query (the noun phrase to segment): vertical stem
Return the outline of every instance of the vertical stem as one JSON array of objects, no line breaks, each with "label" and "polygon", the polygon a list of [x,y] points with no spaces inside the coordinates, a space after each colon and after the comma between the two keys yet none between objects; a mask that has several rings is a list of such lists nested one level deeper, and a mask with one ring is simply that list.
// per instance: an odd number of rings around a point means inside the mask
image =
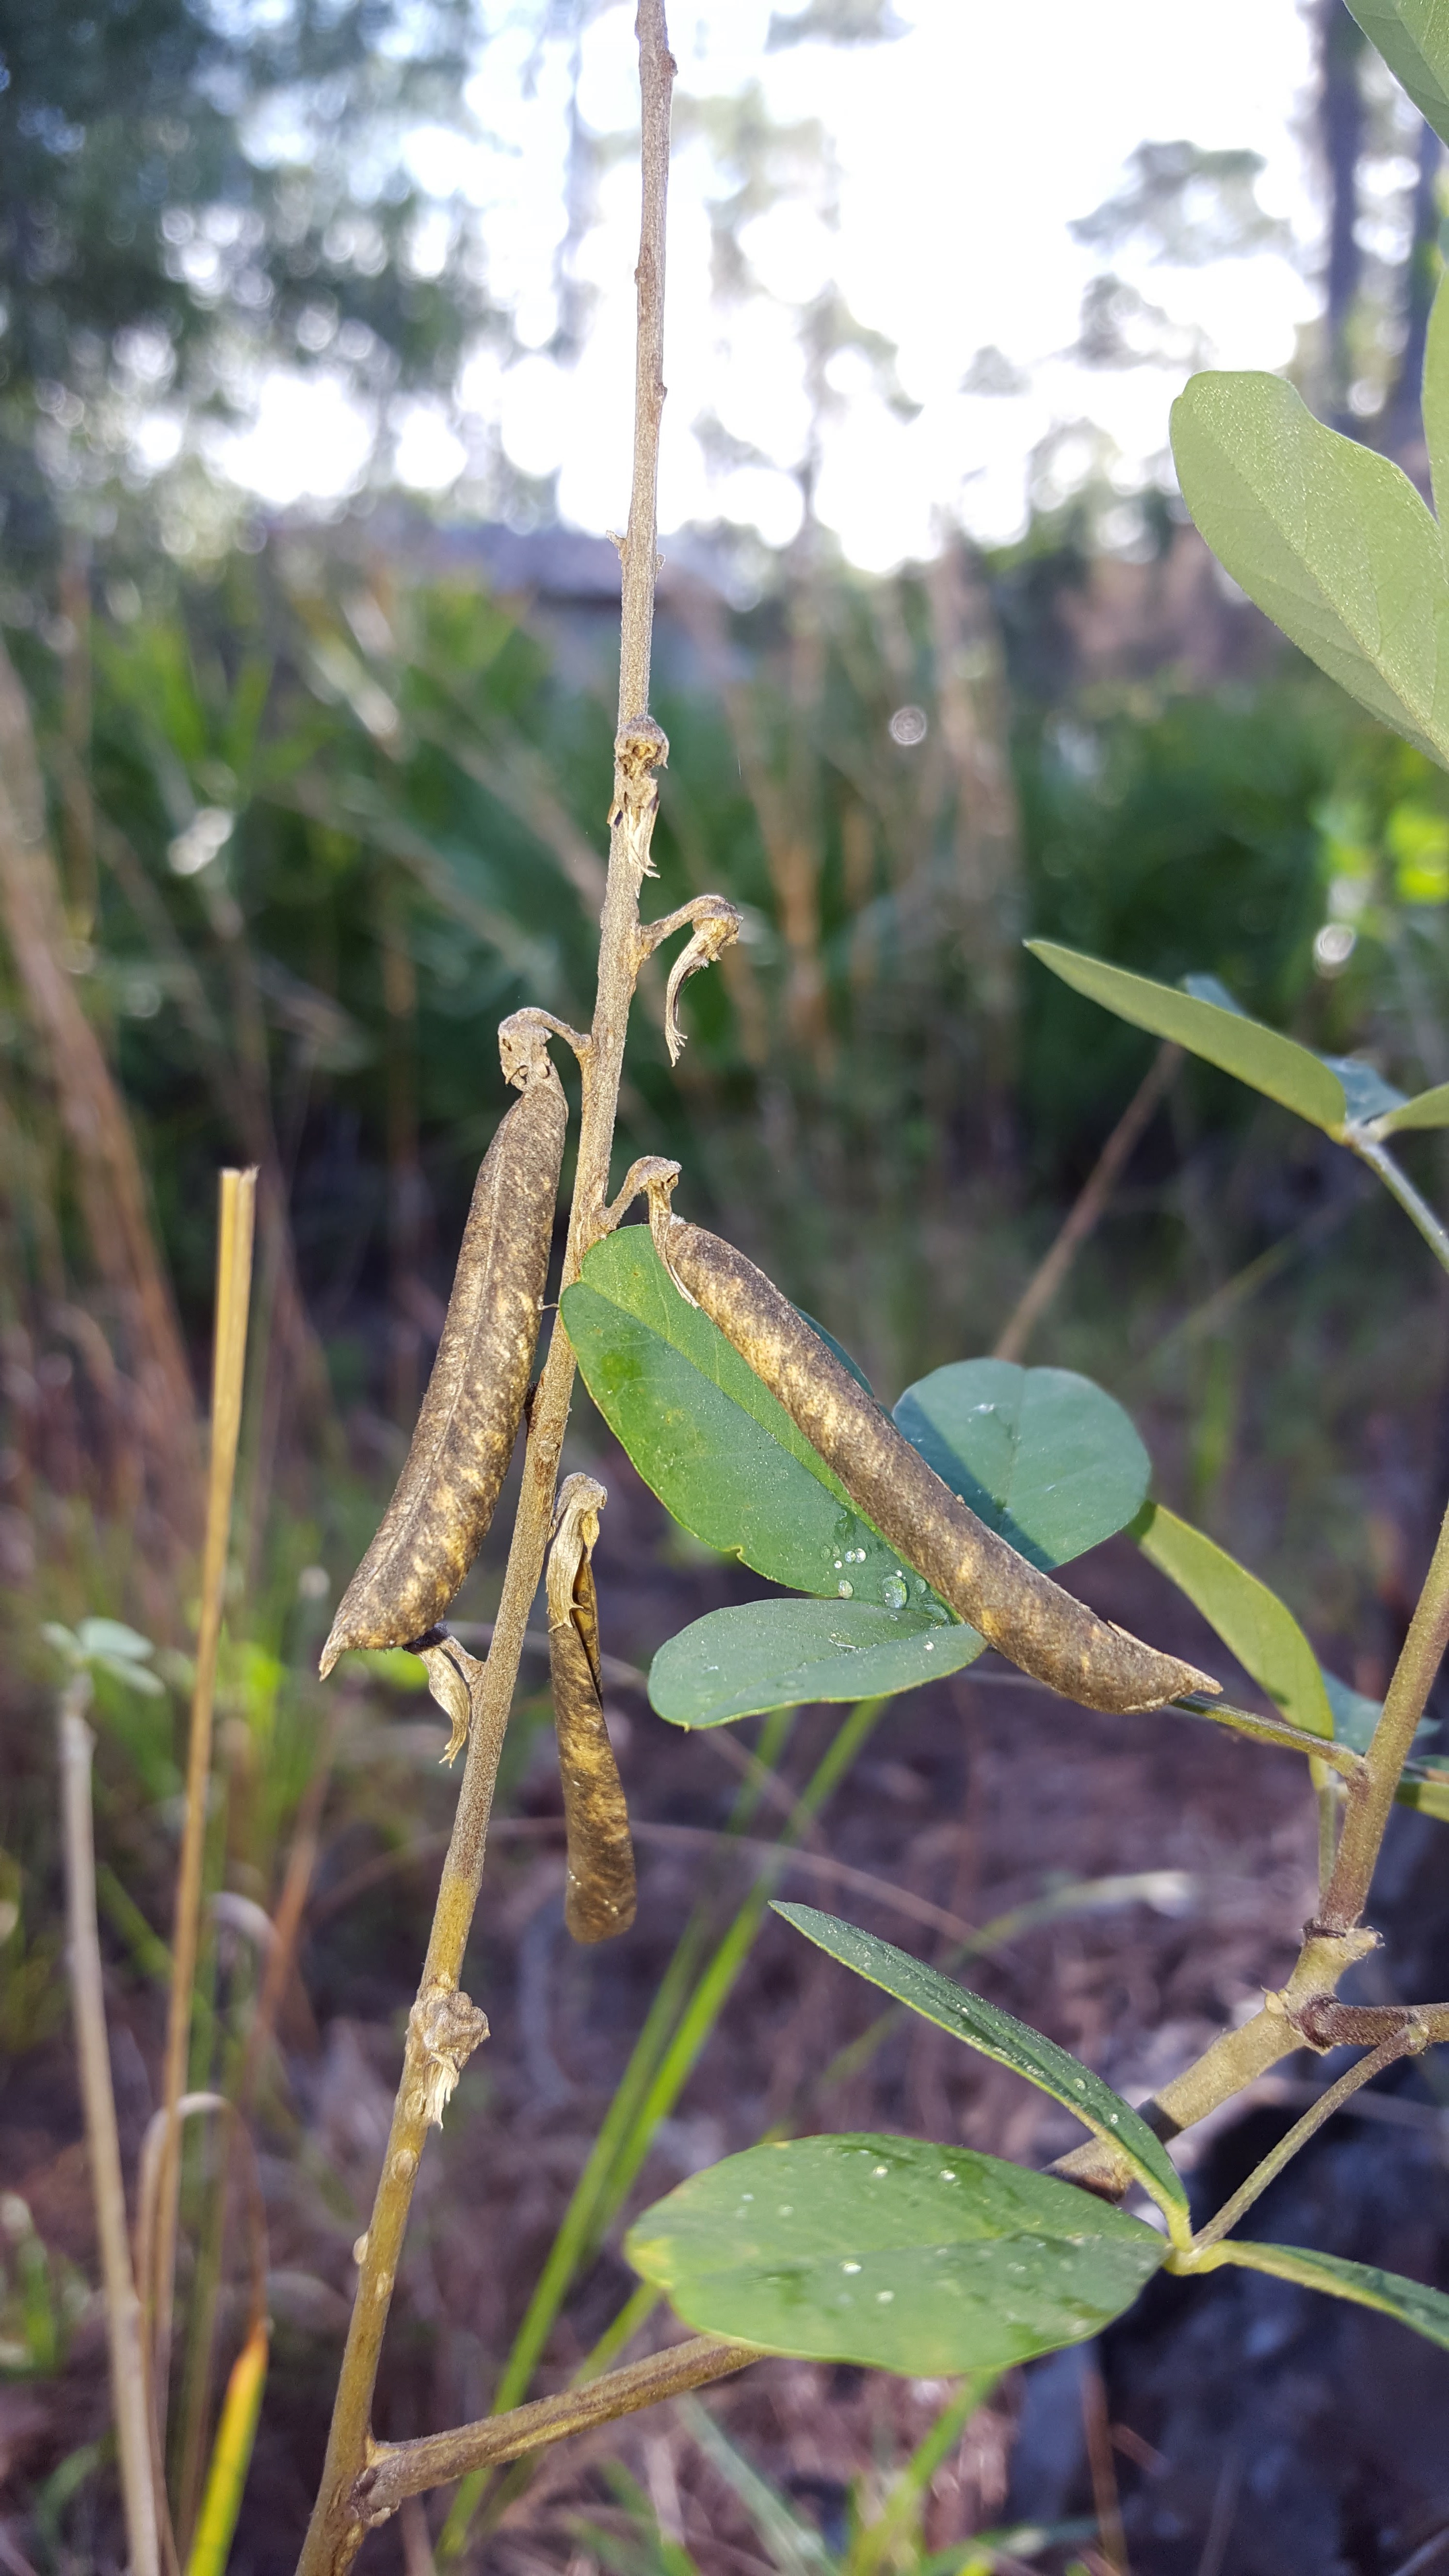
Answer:
[{"label": "vertical stem", "polygon": [[113,2406],[132,2576],[159,2576],[158,2530],[146,2396],[141,2308],[131,2264],[117,2124],[108,2050],[96,1906],[91,1791],[92,1735],[81,1713],[90,1698],[89,1678],[82,1674],[66,1690],[59,1723],[71,1989],[105,2296]]},{"label": "vertical stem", "polygon": [[1365,1759],[1367,1776],[1359,1794],[1348,1800],[1333,1873],[1319,1908],[1318,1928],[1332,1932],[1348,1932],[1361,1918],[1402,1770],[1449,1639],[1449,1514],[1447,1510],[1431,1563]]},{"label": "vertical stem", "polygon": [[[490,1651],[475,1701],[466,1763],[370,2224],[362,2246],[359,2277],[317,2501],[298,2576],[337,2576],[350,2564],[364,2535],[354,2490],[368,2453],[372,2400],[389,2307],[429,2117],[426,2077],[428,2012],[457,1991],[481,1880],[498,1762],[516,1683],[527,1619],[542,1575],[552,1525],[557,1471],[573,1388],[574,1360],[566,1335],[556,1324],[532,1409],[518,1507]],[[561,1284],[576,1279],[584,1253],[602,1230],[627,1020],[640,958],[638,902],[658,800],[653,772],[667,756],[667,742],[646,713],[655,586],[658,428],[663,399],[662,358],[665,219],[673,62],[669,53],[663,0],[640,0],[637,21],[642,105],[642,200],[633,486],[623,561],[620,708],[595,1014],[584,1064],[579,1152]]]},{"label": "vertical stem", "polygon": [[664,0],[639,0],[635,26],[640,53],[642,198],[640,252],[637,268],[635,415],[631,505],[622,556],[621,650],[618,718],[620,731],[648,712],[654,597],[657,568],[657,490],[659,430],[666,390],[662,376],[667,200],[672,82],[677,69],[668,47]]},{"label": "vertical stem", "polygon": [[184,1828],[177,1883],[163,2101],[167,2123],[162,2152],[153,2279],[145,2288],[151,2313],[156,2419],[164,2427],[171,2333],[181,2134],[177,2108],[185,2088],[198,1946],[215,1686],[240,1415],[250,1292],[256,1171],[224,1170],[220,1176],[220,1223],[217,1255],[211,1434],[195,1677],[191,1704]]}]

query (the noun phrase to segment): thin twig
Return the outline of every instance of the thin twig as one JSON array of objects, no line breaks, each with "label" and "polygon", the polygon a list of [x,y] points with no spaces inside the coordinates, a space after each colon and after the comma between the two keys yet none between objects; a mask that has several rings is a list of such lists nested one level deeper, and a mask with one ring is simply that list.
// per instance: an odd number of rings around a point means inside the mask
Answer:
[{"label": "thin twig", "polygon": [[1090,2359],[1083,2374],[1081,2403],[1102,2559],[1109,2576],[1130,2576],[1110,2434],[1104,2385],[1099,2363]]},{"label": "thin twig", "polygon": [[1341,1139],[1373,1170],[1410,1218],[1444,1268],[1449,1271],[1449,1231],[1409,1180],[1387,1149],[1362,1131],[1349,1127]]},{"label": "thin twig", "polygon": [[217,1257],[211,1432],[195,1677],[191,1703],[184,1828],[177,1883],[163,2100],[167,2123],[158,2187],[154,2273],[144,2287],[150,2314],[155,2419],[164,2432],[170,2352],[180,2161],[179,2105],[185,2088],[198,1950],[214,1702],[241,1404],[250,1293],[256,1173],[225,1169],[220,1176],[220,1223]]},{"label": "thin twig", "polygon": [[1164,1043],[1105,1143],[1093,1169],[1055,1239],[1024,1290],[994,1346],[994,1358],[1019,1362],[1037,1322],[1059,1291],[1081,1247],[1095,1229],[1132,1152],[1175,1077],[1184,1051],[1171,1042]]},{"label": "thin twig", "polygon": [[370,2529],[388,2518],[406,2496],[455,2480],[473,2470],[515,2459],[545,2443],[596,2427],[739,2371],[761,2357],[756,2348],[710,2335],[701,2335],[580,2386],[447,2432],[397,2445],[371,2445],[355,2503]]},{"label": "thin twig", "polygon": [[1192,2257],[1221,2242],[1303,2145],[1355,2092],[1400,2057],[1416,2052],[1423,2045],[1422,2035],[1411,2026],[1397,2031],[1326,2089],[1210,2221],[1193,2237],[1191,2249],[1172,2266],[1184,2270],[1192,2269]]},{"label": "thin twig", "polygon": [[81,1713],[90,1700],[89,1677],[79,1674],[65,1690],[59,1723],[71,1989],[105,2297],[113,2405],[132,2576],[159,2576],[158,2530],[143,2356],[142,2311],[131,2264],[118,2132],[109,2058],[95,1894],[95,1868],[91,1794],[92,1734]]},{"label": "thin twig", "polygon": [[[525,1635],[552,1530],[558,1465],[573,1388],[574,1358],[565,1334],[556,1324],[531,1412],[515,1522],[489,1656],[476,1694],[466,1764],[371,2220],[366,2234],[319,2494],[298,2576],[342,2576],[364,2536],[354,2491],[368,2454],[372,2395],[411,2199],[428,2127],[442,2112],[436,2078],[440,2024],[452,2032],[451,2069],[487,2026],[457,1990],[482,1876],[497,1768]],[[629,1010],[640,960],[639,901],[658,801],[654,773],[667,757],[667,741],[646,713],[657,561],[655,531],[670,94],[674,72],[661,0],[639,0],[643,175],[633,489],[623,563],[620,721],[610,817],[610,848],[591,1045],[583,1062],[580,1143],[561,1285],[572,1284],[590,1245],[605,1228],[610,1159]]]}]

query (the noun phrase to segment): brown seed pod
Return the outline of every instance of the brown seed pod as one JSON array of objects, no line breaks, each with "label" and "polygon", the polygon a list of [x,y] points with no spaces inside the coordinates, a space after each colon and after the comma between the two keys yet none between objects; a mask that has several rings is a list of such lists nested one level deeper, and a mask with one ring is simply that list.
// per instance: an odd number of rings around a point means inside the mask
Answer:
[{"label": "brown seed pod", "polygon": [[1221,1686],[1182,1661],[1158,1652],[1086,1608],[1017,1553],[946,1486],[765,1275],[730,1245],[666,1212],[667,1179],[651,1190],[651,1220],[657,1246],[676,1281],[722,1331],[832,1468],[859,1510],[948,1604],[1017,1667],[1078,1703],[1115,1714],[1150,1710],[1187,1691],[1217,1693]]},{"label": "brown seed pod", "polygon": [[594,1478],[574,1473],[562,1485],[547,1576],[550,1663],[567,1834],[566,1926],[576,1942],[593,1944],[627,1930],[634,1919],[636,1896],[633,1852],[625,1797],[602,1713],[597,1606],[591,1559],[606,1491]]},{"label": "brown seed pod", "polygon": [[514,1446],[533,1364],[550,1250],[567,1116],[564,1096],[538,1030],[516,1039],[504,1024],[504,1067],[523,1092],[501,1123],[478,1175],[441,1339],[406,1461],[381,1526],[341,1601],[320,1662],[324,1677],[347,1648],[403,1646],[436,1625],[459,1589],[486,1535]]}]

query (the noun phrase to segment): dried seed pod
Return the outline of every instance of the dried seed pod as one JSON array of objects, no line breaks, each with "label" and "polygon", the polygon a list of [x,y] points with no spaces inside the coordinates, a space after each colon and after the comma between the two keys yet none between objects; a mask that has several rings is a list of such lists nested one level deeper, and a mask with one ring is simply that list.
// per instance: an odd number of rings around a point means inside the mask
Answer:
[{"label": "dried seed pod", "polygon": [[951,1607],[1012,1663],[1074,1701],[1109,1713],[1152,1710],[1186,1691],[1217,1693],[1221,1685],[1181,1661],[1156,1651],[1085,1607],[1017,1553],[948,1488],[762,1272],[724,1241],[667,1213],[667,1180],[651,1190],[651,1221],[658,1247],[678,1285],[709,1315],[839,1477],[854,1504]]},{"label": "dried seed pod", "polygon": [[597,1606],[591,1559],[606,1491],[593,1477],[573,1473],[562,1486],[547,1574],[550,1662],[567,1835],[566,1925],[575,1941],[593,1944],[628,1929],[634,1918],[636,1897],[634,1862],[626,1801],[602,1712]]},{"label": "dried seed pod", "polygon": [[324,1677],[345,1649],[402,1646],[434,1626],[458,1591],[486,1535],[514,1446],[533,1364],[550,1250],[566,1122],[564,1094],[546,1054],[544,1032],[513,1033],[504,1025],[505,1069],[523,1092],[501,1123],[478,1175],[441,1339],[408,1454],[383,1522],[341,1601],[320,1662]]}]

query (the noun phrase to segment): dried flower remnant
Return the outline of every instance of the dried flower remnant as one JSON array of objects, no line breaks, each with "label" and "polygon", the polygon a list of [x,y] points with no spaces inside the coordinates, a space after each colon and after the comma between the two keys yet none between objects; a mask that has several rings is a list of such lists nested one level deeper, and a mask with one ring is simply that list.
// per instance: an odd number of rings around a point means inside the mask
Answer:
[{"label": "dried flower remnant", "polygon": [[1176,1658],[1164,1655],[1092,1612],[1032,1566],[955,1496],[763,1273],[725,1241],[664,1212],[671,1179],[651,1182],[651,1223],[657,1244],[674,1278],[720,1329],[838,1476],[857,1508],[953,1609],[1016,1666],[1078,1703],[1116,1714],[1150,1710],[1188,1691],[1217,1694],[1220,1685]]},{"label": "dried flower remnant", "polygon": [[488,1530],[517,1436],[535,1352],[550,1251],[567,1115],[561,1086],[546,1052],[546,1031],[505,1024],[499,1040],[506,1075],[523,1093],[501,1122],[477,1179],[440,1344],[403,1471],[378,1532],[345,1593],[320,1660],[324,1677],[348,1648],[403,1646],[434,1628],[468,1574]]},{"label": "dried flower remnant", "polygon": [[411,1650],[419,1656],[427,1672],[429,1693],[449,1718],[451,1732],[441,1762],[449,1767],[468,1741],[475,1695],[484,1667],[445,1628],[437,1627],[411,1643]]},{"label": "dried flower remnant", "polygon": [[591,1559],[607,1491],[588,1475],[572,1474],[563,1484],[547,1576],[550,1663],[567,1834],[566,1924],[575,1941],[593,1944],[628,1929],[634,1918],[636,1897],[633,1853],[626,1801],[602,1711],[597,1606]]}]

